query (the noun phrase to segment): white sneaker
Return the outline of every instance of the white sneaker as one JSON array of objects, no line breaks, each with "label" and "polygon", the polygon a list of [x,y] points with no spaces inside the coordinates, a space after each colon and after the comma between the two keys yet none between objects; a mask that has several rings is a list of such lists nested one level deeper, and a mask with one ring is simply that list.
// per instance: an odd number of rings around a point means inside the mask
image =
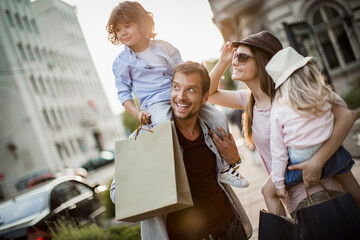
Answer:
[{"label": "white sneaker", "polygon": [[249,186],[249,184],[247,180],[237,171],[236,172],[237,166],[236,168],[230,167],[227,171],[219,173],[219,178],[218,178],[220,182],[225,183],[238,188],[245,188]]}]

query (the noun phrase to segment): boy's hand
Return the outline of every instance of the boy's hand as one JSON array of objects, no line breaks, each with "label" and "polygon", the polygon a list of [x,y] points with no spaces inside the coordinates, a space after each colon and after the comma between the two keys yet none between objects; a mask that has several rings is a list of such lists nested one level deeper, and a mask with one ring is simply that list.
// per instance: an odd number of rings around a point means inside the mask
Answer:
[{"label": "boy's hand", "polygon": [[137,113],[137,117],[140,122],[144,124],[146,123],[142,121],[143,116],[145,116],[146,119],[149,124],[151,122],[150,117],[151,119],[151,114],[147,113],[149,112],[144,111],[140,111]]},{"label": "boy's hand", "polygon": [[279,189],[277,188],[276,187],[276,192],[277,196],[281,199],[284,199],[286,194],[286,192],[285,187]]}]

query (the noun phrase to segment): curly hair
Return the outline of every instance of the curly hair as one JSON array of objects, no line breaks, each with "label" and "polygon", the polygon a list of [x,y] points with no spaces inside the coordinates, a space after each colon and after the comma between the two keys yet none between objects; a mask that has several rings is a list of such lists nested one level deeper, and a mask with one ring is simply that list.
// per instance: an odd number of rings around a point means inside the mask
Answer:
[{"label": "curly hair", "polygon": [[109,33],[108,38],[111,43],[115,45],[120,45],[121,43],[116,35],[116,29],[119,24],[129,22],[133,22],[139,25],[142,33],[149,38],[153,38],[157,35],[154,32],[154,26],[155,24],[153,18],[153,14],[145,10],[141,4],[135,1],[123,1],[118,4],[112,11],[106,27],[107,32]]}]

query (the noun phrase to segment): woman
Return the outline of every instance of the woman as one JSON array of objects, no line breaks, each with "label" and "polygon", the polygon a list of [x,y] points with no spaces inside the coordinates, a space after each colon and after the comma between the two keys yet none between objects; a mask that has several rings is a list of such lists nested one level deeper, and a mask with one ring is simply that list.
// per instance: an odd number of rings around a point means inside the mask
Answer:
[{"label": "woman", "polygon": [[[232,42],[233,48],[228,42],[225,46],[219,61],[213,70],[210,74],[212,80],[210,88],[210,95],[209,102],[231,108],[246,110],[243,119],[243,129],[247,145],[252,148],[254,143],[269,174],[271,173],[270,132],[270,114],[272,103],[275,93],[274,83],[265,70],[266,65],[274,54],[283,48],[278,39],[268,32],[263,31],[246,38],[239,42]],[[321,175],[321,171],[324,164],[341,144],[347,135],[356,119],[356,114],[344,107],[335,105],[332,110],[334,114],[335,120],[334,129],[332,135],[309,161],[297,165],[291,166],[291,170],[298,169],[302,170],[304,182],[287,189],[291,202],[288,204],[290,213],[294,211],[299,207],[303,207],[306,200],[305,186],[309,188],[310,195],[322,195],[317,197],[321,199],[323,194],[322,188],[318,184]],[[236,81],[241,81],[247,85],[248,90],[228,91],[218,89],[219,82],[222,75],[232,60],[233,70],[232,79]],[[225,138],[223,141],[213,133],[214,141],[223,156],[232,154],[235,144],[232,138]],[[327,179],[322,179],[322,182],[328,190],[335,192],[342,192],[342,190],[336,182],[331,178]],[[285,215],[284,209],[280,209],[278,214]]]}]

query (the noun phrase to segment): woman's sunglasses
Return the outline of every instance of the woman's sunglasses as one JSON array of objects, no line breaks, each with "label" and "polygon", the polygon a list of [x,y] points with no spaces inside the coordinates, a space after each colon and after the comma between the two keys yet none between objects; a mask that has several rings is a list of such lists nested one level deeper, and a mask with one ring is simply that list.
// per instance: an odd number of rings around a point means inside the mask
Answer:
[{"label": "woman's sunglasses", "polygon": [[234,52],[233,56],[233,60],[236,59],[237,59],[238,63],[241,65],[245,65],[247,62],[249,57],[250,58],[255,58],[251,56],[244,53],[240,53]]}]

